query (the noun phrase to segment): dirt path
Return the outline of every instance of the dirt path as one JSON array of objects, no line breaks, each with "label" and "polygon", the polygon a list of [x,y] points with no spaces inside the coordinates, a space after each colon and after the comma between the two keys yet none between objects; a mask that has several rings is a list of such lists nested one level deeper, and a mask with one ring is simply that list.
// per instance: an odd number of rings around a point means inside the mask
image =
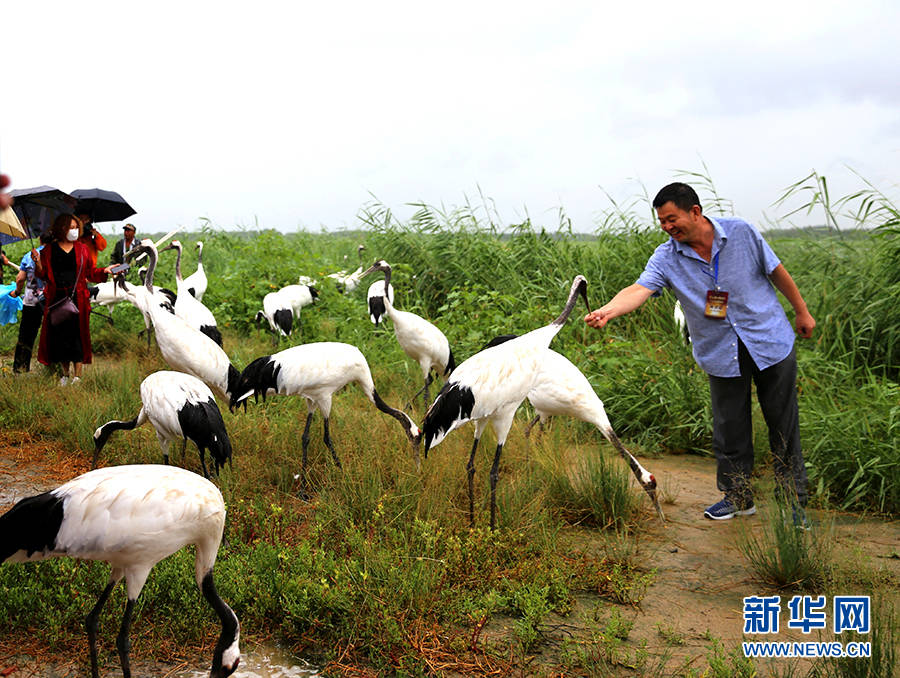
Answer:
[{"label": "dirt path", "polygon": [[[737,546],[742,529],[750,528],[755,534],[765,526],[766,501],[757,501],[760,511],[756,516],[717,522],[702,519],[702,509],[718,498],[715,488],[715,468],[713,460],[690,456],[671,456],[643,461],[659,479],[667,526],[649,523],[641,540],[640,562],[657,570],[654,580],[638,608],[623,607],[622,616],[635,623],[626,643],[632,654],[643,640],[652,655],[658,655],[667,649],[674,655],[672,667],[703,667],[713,637],[723,640],[727,648],[733,648],[741,639],[743,627],[743,596],[774,594],[754,580]],[[72,456],[59,446],[0,431],[0,513],[6,510],[18,499],[50,489],[89,469],[81,457]],[[851,559],[872,568],[883,568],[892,578],[895,593],[900,576],[900,523],[813,510],[809,512],[814,524],[833,524],[838,558]],[[79,658],[66,658],[54,667],[12,654],[0,651],[0,676],[46,678],[75,675]],[[185,675],[172,666],[160,673],[160,665],[135,669],[135,676]],[[800,633],[780,633],[776,640],[801,639]]]},{"label": "dirt path", "polygon": [[[778,594],[755,580],[738,545],[747,528],[756,536],[767,526],[769,506],[764,498],[757,498],[758,514],[725,521],[713,521],[702,518],[703,509],[721,497],[715,487],[715,460],[685,455],[643,460],[660,481],[664,498],[675,502],[662,504],[668,521],[666,528],[653,526],[646,544],[648,566],[656,568],[656,576],[633,619],[635,623],[629,642],[635,645],[645,638],[649,648],[664,649],[666,638],[682,640],[682,645],[668,646],[679,662],[694,659],[693,666],[704,666],[711,636],[723,640],[727,648],[735,647],[742,639],[744,596]],[[836,560],[860,567],[885,570],[893,576],[894,592],[900,579],[900,523],[812,509],[808,513],[815,530],[828,530],[832,524]],[[782,632],[775,636],[746,638],[750,640],[816,640],[815,633],[806,636],[796,631],[785,632],[789,592],[782,595]],[[839,593],[854,594],[860,591],[845,591]],[[826,592],[806,591],[813,595]]]}]

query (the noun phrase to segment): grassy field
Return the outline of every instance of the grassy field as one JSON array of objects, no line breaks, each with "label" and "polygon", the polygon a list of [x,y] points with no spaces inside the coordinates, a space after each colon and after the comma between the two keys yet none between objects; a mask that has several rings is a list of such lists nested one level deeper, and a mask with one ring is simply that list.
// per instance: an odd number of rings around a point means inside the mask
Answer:
[{"label": "grassy field", "polygon": [[[307,408],[298,398],[278,397],[223,416],[234,445],[234,465],[218,479],[229,506],[228,542],[217,565],[219,588],[240,617],[245,633],[273,636],[323,663],[330,674],[433,675],[436,657],[450,674],[667,675],[658,658],[579,653],[576,645],[549,647],[543,634],[549,619],[568,616],[580,595],[608,608],[638,605],[654,574],[634,555],[635,532],[653,517],[611,448],[584,424],[558,420],[535,445],[521,434],[531,412],[522,407],[504,452],[498,489],[499,530],[487,531],[487,473],[493,452],[493,434],[486,433],[476,463],[476,530],[468,530],[465,462],[471,442],[470,427],[449,435],[417,473],[409,444],[398,427],[352,387],[335,397],[331,436],[345,468],[336,470],[321,440],[321,418],[314,423],[310,465],[314,497],[307,503],[298,499],[299,438]],[[394,265],[395,306],[430,318],[446,333],[459,362],[497,334],[528,331],[556,317],[575,273],[587,276],[592,306],[598,306],[636,277],[662,233],[630,209],[611,209],[597,238],[576,237],[564,224],[550,232],[528,223],[500,230],[466,208],[446,213],[427,206],[402,225],[377,204],[364,212],[365,231],[355,234],[205,233],[182,234],[190,273],[192,242],[202,238],[210,286],[204,300],[223,328],[225,350],[238,368],[273,351],[270,335],[252,322],[264,294],[307,274],[319,279],[320,300],[302,312],[302,331],[289,342],[340,341],[358,345],[370,363],[379,392],[388,403],[402,408],[421,385],[419,368],[404,356],[389,327],[373,328],[365,311],[366,280],[356,292],[342,296],[324,274],[357,266],[356,246],[364,242],[366,263],[382,257]],[[819,321],[814,341],[798,341],[801,426],[814,506],[893,517],[900,511],[900,303],[900,241],[893,204],[870,193],[859,196],[860,223],[878,230],[769,238]],[[583,325],[577,312],[552,345],[582,369],[604,401],[614,428],[632,451],[650,457],[679,451],[709,455],[710,421],[707,380],[682,344],[671,317],[673,297],[664,295],[598,333]],[[92,319],[95,360],[78,389],[57,389],[51,376],[0,379],[0,425],[29,433],[91,456],[93,430],[104,421],[136,415],[140,380],[165,366],[155,345],[149,351],[135,333],[144,326],[136,310],[123,304],[113,310],[114,325]],[[52,650],[82,646],[81,619],[107,575],[103,565],[56,561],[0,569],[0,634],[40,633]],[[157,566],[139,602],[140,644],[163,652],[214,638],[212,615],[196,602],[190,554],[180,553]],[[150,427],[131,433],[116,433],[104,451],[104,464],[159,463],[162,457]],[[735,675],[746,667],[729,652],[712,644],[706,668],[685,667],[682,675]],[[508,636],[491,644],[476,643],[480,629],[498,617],[511,619]],[[0,327],[0,350],[8,373],[17,327]],[[771,475],[762,422],[756,429],[759,475]],[[156,282],[173,288],[174,258],[163,256]],[[103,618],[103,637],[115,635],[116,614]],[[195,448],[189,446],[185,466],[200,468]],[[411,411],[415,420],[423,419],[420,400]],[[587,546],[581,536],[587,529],[595,536]],[[861,583],[874,591],[883,581]],[[599,635],[615,639],[615,628]]]}]

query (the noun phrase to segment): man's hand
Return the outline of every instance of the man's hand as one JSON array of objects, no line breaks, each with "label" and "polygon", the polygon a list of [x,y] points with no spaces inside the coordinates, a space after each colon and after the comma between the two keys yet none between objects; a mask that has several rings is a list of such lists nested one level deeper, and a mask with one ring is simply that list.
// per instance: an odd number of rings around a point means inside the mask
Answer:
[{"label": "man's hand", "polygon": [[805,338],[810,338],[816,325],[816,321],[807,310],[803,312],[796,314],[795,321],[796,330],[800,337]]},{"label": "man's hand", "polygon": [[587,314],[584,318],[585,323],[591,327],[597,329],[603,328],[607,323],[611,317],[602,307],[601,309],[597,309]]}]

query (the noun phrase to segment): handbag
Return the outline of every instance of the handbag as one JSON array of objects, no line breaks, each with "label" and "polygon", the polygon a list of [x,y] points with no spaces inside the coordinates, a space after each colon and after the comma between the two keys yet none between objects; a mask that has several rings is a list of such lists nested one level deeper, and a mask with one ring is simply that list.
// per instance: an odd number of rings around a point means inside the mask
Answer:
[{"label": "handbag", "polygon": [[78,279],[80,277],[83,266],[83,261],[82,261],[75,279],[71,294],[56,302],[49,306],[47,312],[49,321],[52,326],[56,326],[78,316],[79,312],[77,305],[74,301],[74,297]]},{"label": "handbag", "polygon": [[76,317],[79,313],[77,306],[70,295],[66,297],[50,306],[48,310],[48,318],[51,325],[55,326],[65,322],[71,318]]}]

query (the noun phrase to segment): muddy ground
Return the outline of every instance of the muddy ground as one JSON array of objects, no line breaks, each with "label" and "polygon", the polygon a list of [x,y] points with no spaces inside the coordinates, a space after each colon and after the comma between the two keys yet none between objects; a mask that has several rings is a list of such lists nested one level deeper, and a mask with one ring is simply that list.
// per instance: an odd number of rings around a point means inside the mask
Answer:
[{"label": "muddy ground", "polygon": [[[640,563],[656,570],[652,585],[638,606],[618,608],[622,617],[634,623],[623,650],[633,653],[643,641],[652,655],[671,652],[671,670],[688,667],[703,668],[712,637],[720,639],[731,649],[741,640],[743,628],[743,596],[774,594],[755,580],[737,546],[742,529],[762,530],[768,513],[765,501],[758,501],[758,515],[719,523],[702,519],[702,510],[718,497],[715,491],[715,468],[713,460],[692,456],[671,456],[643,461],[660,481],[667,521],[665,527],[649,520],[641,537]],[[0,513],[20,498],[50,489],[88,469],[82,457],[74,456],[57,446],[7,432],[0,432]],[[813,510],[809,512],[816,530],[832,529],[838,558],[857,567],[883,571],[896,593],[900,579],[900,522]],[[85,657],[37,657],[0,639],[0,678],[68,678],[83,670]],[[202,666],[146,664],[134,666],[134,677],[197,675]],[[254,668],[248,660],[236,675],[245,677],[307,675],[286,659],[267,672],[260,665]],[[576,620],[561,619],[557,631],[547,631],[550,642],[560,642]],[[797,632],[783,633],[765,640],[813,639]],[[481,641],[487,642],[502,629],[486,627]],[[594,600],[578,602],[582,612],[597,604]],[[268,648],[256,648],[257,656],[265,653]],[[120,675],[117,665],[109,675]]]}]

